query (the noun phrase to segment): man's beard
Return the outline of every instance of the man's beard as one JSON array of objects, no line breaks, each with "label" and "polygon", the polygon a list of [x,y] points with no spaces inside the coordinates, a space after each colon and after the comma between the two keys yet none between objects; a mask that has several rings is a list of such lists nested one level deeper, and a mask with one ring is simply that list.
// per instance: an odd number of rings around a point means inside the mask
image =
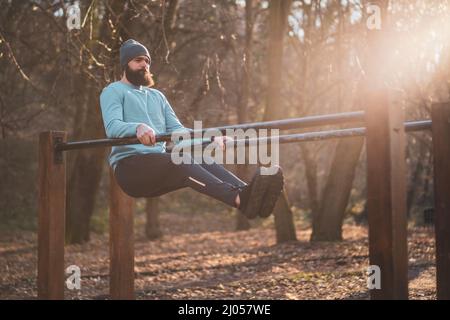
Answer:
[{"label": "man's beard", "polygon": [[125,73],[127,80],[131,83],[136,86],[143,86],[150,87],[154,85],[154,82],[151,75],[149,71],[145,69],[140,69],[135,71],[133,70],[127,65],[126,68]]}]

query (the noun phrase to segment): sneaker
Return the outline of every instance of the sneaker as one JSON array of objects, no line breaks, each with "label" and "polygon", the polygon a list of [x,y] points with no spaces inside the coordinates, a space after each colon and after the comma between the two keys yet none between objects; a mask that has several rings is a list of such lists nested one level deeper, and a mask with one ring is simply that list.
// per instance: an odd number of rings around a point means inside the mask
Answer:
[{"label": "sneaker", "polygon": [[261,203],[262,205],[264,195],[268,189],[270,180],[265,176],[261,174],[261,168],[258,168],[252,179],[251,183],[242,189],[243,190],[239,193],[240,199],[240,205],[239,210],[249,219],[253,219],[257,217],[261,208]]},{"label": "sneaker", "polygon": [[284,183],[284,179],[282,170],[280,166],[276,166],[268,169],[264,168],[262,169],[269,170],[276,170],[275,174],[267,175],[263,176],[263,180],[264,179],[270,180],[270,182],[263,197],[263,201],[260,208],[259,213],[259,217],[266,218],[270,216],[283,189]]}]

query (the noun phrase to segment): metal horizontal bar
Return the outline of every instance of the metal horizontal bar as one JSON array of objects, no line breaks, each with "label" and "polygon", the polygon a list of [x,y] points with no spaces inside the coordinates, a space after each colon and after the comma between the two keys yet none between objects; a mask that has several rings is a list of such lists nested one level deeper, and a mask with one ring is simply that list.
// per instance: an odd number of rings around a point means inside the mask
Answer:
[{"label": "metal horizontal bar", "polygon": [[[226,134],[227,130],[270,129],[277,129],[284,130],[305,128],[318,126],[331,125],[345,123],[364,122],[364,111],[354,111],[356,112],[339,113],[335,114],[312,116],[297,118],[242,124],[225,126],[214,128],[207,128],[200,130],[189,130],[191,137],[197,135],[202,135],[209,130],[214,130],[222,132],[222,134]],[[103,139],[61,143],[56,146],[56,151],[61,151],[88,148],[140,144],[139,140],[135,137],[125,138]],[[158,142],[171,141],[171,134],[164,133],[156,136],[156,141]]]},{"label": "metal horizontal bar", "polygon": [[[283,135],[278,136],[280,144],[295,142],[312,141],[359,136],[365,136],[365,127],[360,127],[358,128],[340,129],[323,131],[311,132],[295,134]],[[135,144],[141,144],[137,138],[122,138],[120,139],[104,139],[67,143],[58,145],[56,149],[58,151],[70,150],[84,148],[100,147]],[[405,122],[405,131],[408,132],[431,129],[431,120],[422,120],[420,121],[415,121]],[[269,137],[261,137],[263,138],[251,139],[245,139],[237,140],[228,143],[244,143],[247,145],[256,141],[267,141],[269,144],[273,138]],[[208,144],[211,142],[207,141],[201,144]],[[268,128],[262,126],[258,128]]]},{"label": "metal horizontal bar", "polygon": [[416,121],[413,121],[405,122],[405,131],[408,132],[419,131],[426,130],[430,130],[432,126],[432,120],[420,120]]},{"label": "metal horizontal bar", "polygon": [[[278,137],[278,143],[283,144],[285,143],[302,142],[324,140],[339,138],[353,137],[360,136],[365,136],[366,128],[362,127],[356,128],[340,129],[323,131],[302,133],[297,134],[281,135],[274,138],[272,137],[267,137],[244,139],[236,140],[228,142],[227,144],[234,145],[234,144],[249,145],[250,143],[263,142],[271,143],[273,141]],[[422,120],[420,121],[415,121],[405,122],[405,132],[411,132],[431,129],[432,120]],[[209,144],[206,142],[202,144]]]}]

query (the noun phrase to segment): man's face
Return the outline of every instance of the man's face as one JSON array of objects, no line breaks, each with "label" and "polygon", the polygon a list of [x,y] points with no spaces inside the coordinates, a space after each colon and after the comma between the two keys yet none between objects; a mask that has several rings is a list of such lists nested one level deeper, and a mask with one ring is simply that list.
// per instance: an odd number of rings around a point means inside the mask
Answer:
[{"label": "man's face", "polygon": [[150,64],[148,57],[144,56],[138,56],[130,61],[127,66],[125,70],[125,75],[128,81],[134,85],[139,86],[152,86],[154,83],[149,70]]}]

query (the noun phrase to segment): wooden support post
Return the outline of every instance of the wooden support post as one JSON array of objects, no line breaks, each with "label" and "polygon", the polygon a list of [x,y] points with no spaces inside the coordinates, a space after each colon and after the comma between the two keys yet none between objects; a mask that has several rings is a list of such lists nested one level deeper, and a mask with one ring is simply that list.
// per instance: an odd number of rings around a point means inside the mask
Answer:
[{"label": "wooden support post", "polygon": [[127,300],[134,299],[134,243],[133,230],[134,223],[133,219],[134,205],[134,199],[125,194],[117,183],[111,168],[110,173],[110,293],[112,299],[116,299]]},{"label": "wooden support post", "polygon": [[408,299],[408,265],[407,242],[406,191],[406,173],[404,119],[404,110],[398,107],[390,106],[387,89],[382,85],[378,88],[370,88],[366,97],[367,108],[366,117],[367,133],[366,137],[367,151],[367,177],[368,191],[367,200],[369,231],[369,255],[370,265],[375,265],[380,268],[381,282],[381,289],[370,289],[371,299]]},{"label": "wooden support post", "polygon": [[434,168],[434,199],[435,205],[434,212],[436,248],[436,270],[437,292],[437,299],[450,300],[450,102],[432,105],[432,134],[433,146]]},{"label": "wooden support post", "polygon": [[65,158],[63,152],[56,152],[54,149],[55,144],[61,142],[66,142],[67,132],[51,131],[49,132],[42,132],[39,137],[39,187],[38,230],[38,299],[64,299],[64,251],[65,227],[66,183],[66,171]]}]

